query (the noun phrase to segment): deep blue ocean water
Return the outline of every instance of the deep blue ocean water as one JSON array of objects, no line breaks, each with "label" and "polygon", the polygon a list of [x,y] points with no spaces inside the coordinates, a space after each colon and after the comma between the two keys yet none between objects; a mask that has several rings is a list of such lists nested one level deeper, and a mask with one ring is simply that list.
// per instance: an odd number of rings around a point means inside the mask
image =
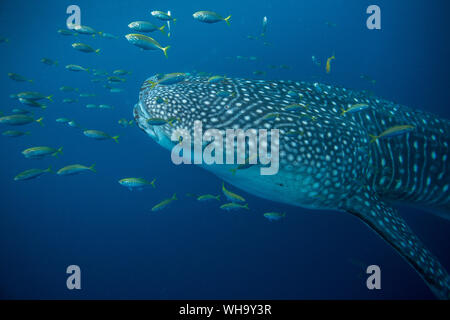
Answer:
[{"label": "deep blue ocean water", "polygon": [[[33,133],[16,139],[0,136],[0,298],[78,299],[83,298],[164,299],[434,299],[433,295],[419,276],[394,250],[364,224],[348,214],[329,211],[313,211],[271,202],[232,188],[248,200],[250,212],[226,213],[219,209],[217,203],[200,203],[184,194],[220,193],[221,180],[197,166],[173,166],[168,152],[159,146],[135,126],[123,128],[116,122],[121,118],[132,119],[132,108],[138,100],[139,88],[145,79],[157,73],[202,71],[234,77],[315,81],[366,91],[398,103],[449,117],[449,29],[445,26],[450,6],[446,1],[399,0],[241,1],[206,0],[184,1],[47,1],[3,0],[0,4],[0,36],[9,38],[9,43],[0,43],[0,110],[5,114],[18,107],[33,110],[36,116],[44,116],[44,128],[35,123],[19,128]],[[450,269],[449,222],[418,209],[400,208],[401,213],[413,229],[446,268]],[[167,60],[160,51],[142,51],[127,42],[123,35],[131,33],[127,26],[131,21],[146,20],[163,25],[149,14],[151,10],[170,10],[177,20],[170,39],[158,32],[151,35],[164,46],[170,45]],[[69,63],[111,72],[116,69],[131,70],[125,83],[115,85],[124,89],[122,93],[111,93],[99,83],[91,83],[91,74],[69,72],[63,68]],[[21,182],[13,181],[15,174],[30,168],[59,168],[72,163],[96,164],[97,172],[65,177],[49,174],[34,180]],[[66,7],[73,3],[81,7],[81,24],[116,35],[118,39],[93,38],[85,35],[63,37],[56,31],[66,27]],[[8,96],[22,91],[36,91],[54,95],[46,110],[30,109]],[[84,127],[120,136],[118,143],[88,139],[79,130],[54,122],[57,117],[69,117]],[[63,155],[39,160],[25,159],[20,152],[26,148],[41,145],[63,147]],[[157,188],[131,192],[118,184],[118,179],[134,176],[155,179]],[[230,28],[224,23],[203,24],[193,19],[192,14],[199,10],[213,10],[225,16],[232,15]],[[382,271],[382,290],[368,291],[365,285],[366,275],[362,265],[378,264]],[[367,30],[365,9],[372,4],[380,6],[382,13],[382,30]],[[82,274],[82,290],[66,289],[66,267],[79,264]],[[163,211],[152,213],[150,208],[176,191],[180,199]],[[330,75],[312,63],[311,55],[323,62],[334,53],[336,57]],[[100,54],[87,54],[72,49],[71,43],[81,41],[101,50]],[[248,35],[260,35],[263,16],[268,16],[267,46],[260,40],[247,39]],[[287,212],[284,220],[272,224],[261,215],[268,211]],[[96,97],[82,98],[76,93],[61,92],[58,88],[63,85],[77,87],[82,93],[95,93]],[[34,79],[33,83],[15,82],[6,77],[9,71]],[[87,103],[113,105],[115,110],[85,109]],[[59,61],[59,66],[47,66],[39,61],[43,56]],[[377,81],[374,85],[359,77],[364,73]],[[237,55],[257,57],[256,61],[238,60]],[[269,69],[267,65],[288,65],[289,69]],[[64,98],[79,99],[75,104],[61,103]],[[254,76],[256,70],[267,71],[266,76]]]}]

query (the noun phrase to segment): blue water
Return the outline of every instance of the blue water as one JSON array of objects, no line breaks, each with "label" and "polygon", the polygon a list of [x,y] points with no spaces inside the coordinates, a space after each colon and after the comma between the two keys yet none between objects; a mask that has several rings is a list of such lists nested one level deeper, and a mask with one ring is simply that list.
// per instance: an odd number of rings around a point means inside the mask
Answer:
[{"label": "blue water", "polygon": [[[235,77],[257,78],[252,71],[261,70],[268,72],[262,79],[290,79],[322,82],[370,92],[401,104],[449,117],[449,31],[445,23],[450,7],[446,1],[337,1],[267,1],[204,0],[186,1],[47,1],[3,0],[0,4],[0,36],[9,37],[10,43],[0,43],[1,63],[0,110],[8,115],[13,107],[27,108],[44,117],[45,128],[35,123],[21,128],[33,134],[15,139],[0,136],[0,298],[6,298],[237,299],[434,299],[433,295],[419,276],[400,256],[364,224],[348,214],[328,211],[312,211],[267,201],[230,187],[248,200],[250,212],[226,213],[219,209],[217,203],[200,203],[184,194],[220,193],[221,180],[198,167],[172,165],[169,154],[135,126],[123,128],[116,123],[121,118],[132,119],[132,108],[137,101],[140,86],[146,78],[156,73],[203,71]],[[450,269],[449,223],[418,209],[401,208],[400,213],[446,268]],[[131,31],[126,27],[131,21],[146,20],[161,25],[149,12],[155,10],[171,10],[177,20],[170,39],[158,32],[151,35],[164,46],[171,45],[167,60],[161,51],[142,51],[127,42],[123,36]],[[132,70],[126,82],[115,86],[125,89],[123,93],[110,93],[99,83],[91,83],[92,75],[64,70],[66,64],[77,64],[110,72],[116,69]],[[56,31],[65,27],[66,7],[75,3],[81,8],[82,24],[120,37],[116,39],[60,36]],[[66,177],[48,174],[34,180],[19,182],[13,181],[15,174],[30,168],[59,168],[72,163],[95,164],[98,172]],[[23,91],[37,91],[55,96],[45,111],[25,107],[8,96]],[[102,130],[112,135],[120,135],[119,142],[90,140],[78,130],[55,122],[57,117],[68,117],[86,128]],[[26,148],[41,145],[63,147],[64,155],[40,160],[25,159],[20,152]],[[230,28],[224,23],[208,25],[194,20],[191,15],[197,10],[213,10],[225,16],[232,15]],[[117,183],[120,178],[135,176],[156,180],[157,188],[131,192]],[[367,291],[363,266],[378,264],[382,271],[382,290]],[[371,4],[378,4],[382,11],[382,30],[371,31],[366,28],[366,7]],[[80,265],[82,290],[66,289],[66,267],[73,264]],[[167,209],[152,214],[151,207],[176,192],[180,199]],[[260,35],[263,16],[268,16],[267,40],[272,45],[266,46],[259,40],[248,40],[247,35]],[[100,54],[85,54],[70,47],[77,40],[101,49]],[[335,52],[330,75],[310,61],[312,54],[323,62]],[[58,88],[64,85],[80,88],[79,92],[96,93],[97,97],[79,98],[77,93],[62,93]],[[286,219],[271,223],[261,215],[268,211],[286,212]],[[35,80],[31,83],[14,82],[5,75],[14,72]],[[88,103],[113,105],[115,110],[91,110],[84,107]],[[59,66],[46,66],[39,61],[43,56],[59,61]],[[375,86],[359,77],[365,73],[377,81]],[[236,55],[257,57],[257,61],[237,60]],[[78,98],[75,104],[63,104],[62,98]],[[268,69],[270,65],[289,65],[290,69]],[[335,23],[337,27],[328,27],[327,21]]]}]

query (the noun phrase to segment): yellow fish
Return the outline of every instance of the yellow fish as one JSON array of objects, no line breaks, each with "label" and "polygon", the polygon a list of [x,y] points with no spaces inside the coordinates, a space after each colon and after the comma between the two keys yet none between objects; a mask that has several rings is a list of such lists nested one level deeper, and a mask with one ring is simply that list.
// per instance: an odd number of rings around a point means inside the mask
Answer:
[{"label": "yellow fish", "polygon": [[329,73],[331,72],[331,61],[335,59],[335,58],[334,54],[333,56],[327,59],[326,66],[326,72]]},{"label": "yellow fish", "polygon": [[395,136],[404,134],[411,131],[415,129],[415,127],[411,125],[397,125],[399,126],[394,126],[386,130],[379,135],[378,136],[374,135],[370,135],[372,144],[374,142],[381,138],[386,138],[393,137]]},{"label": "yellow fish", "polygon": [[346,110],[343,108],[341,108],[341,114],[342,116],[346,114],[347,113],[355,113],[361,111],[362,111],[368,108],[369,106],[368,104],[358,103],[360,104],[355,104],[350,107]]}]

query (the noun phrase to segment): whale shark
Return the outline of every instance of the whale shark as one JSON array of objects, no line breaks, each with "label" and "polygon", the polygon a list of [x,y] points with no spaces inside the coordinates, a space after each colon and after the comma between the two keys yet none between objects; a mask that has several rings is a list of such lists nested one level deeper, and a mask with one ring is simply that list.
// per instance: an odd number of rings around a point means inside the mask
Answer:
[{"label": "whale shark", "polygon": [[[320,83],[278,80],[274,81],[227,78],[217,83],[209,83],[207,77],[189,75],[178,82],[167,85],[155,84],[159,76],[151,76],[143,84],[133,111],[137,126],[164,148],[171,150],[178,142],[170,139],[174,130],[182,129],[192,132],[195,121],[201,121],[205,129],[242,129],[259,128],[279,130],[279,171],[274,175],[261,175],[258,166],[250,166],[244,170],[231,170],[229,165],[201,165],[227,183],[259,197],[307,209],[325,209],[348,213],[358,218],[394,248],[419,274],[438,299],[450,299],[450,278],[446,270],[409,227],[396,208],[402,204],[419,207],[448,220],[450,216],[450,183],[449,166],[450,121],[427,112],[412,109],[367,93]],[[152,125],[151,118],[164,119],[171,122]],[[294,104],[302,108],[285,108]]]}]

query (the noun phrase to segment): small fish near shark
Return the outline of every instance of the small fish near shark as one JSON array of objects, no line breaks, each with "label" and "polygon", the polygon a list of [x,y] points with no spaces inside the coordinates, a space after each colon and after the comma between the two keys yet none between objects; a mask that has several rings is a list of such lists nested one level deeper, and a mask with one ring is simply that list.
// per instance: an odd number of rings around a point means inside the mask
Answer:
[{"label": "small fish near shark", "polygon": [[[170,140],[173,130],[194,128],[194,121],[202,121],[204,128],[224,131],[230,128],[246,130],[252,128],[279,129],[279,172],[273,175],[261,175],[257,164],[233,173],[228,165],[202,165],[205,169],[212,172],[226,182],[259,197],[308,209],[329,209],[348,213],[360,219],[394,248],[419,274],[437,297],[443,299],[450,299],[450,278],[446,270],[409,227],[395,208],[396,204],[404,203],[426,209],[448,220],[450,216],[450,129],[450,121],[432,114],[416,110],[364,93],[325,84],[290,81],[275,81],[228,78],[223,82],[209,83],[208,77],[188,76],[182,81],[169,85],[155,84],[157,77],[150,77],[141,88],[138,102],[134,108],[134,117],[139,127],[164,148],[171,150],[178,142]],[[152,125],[148,118],[177,119],[173,124]],[[299,104],[309,107],[290,110],[286,106]],[[164,97],[168,103],[156,103],[156,97]],[[289,96],[290,90],[300,94],[295,97]],[[218,92],[229,92],[229,95],[217,95]],[[287,134],[299,131],[303,134]]]}]

